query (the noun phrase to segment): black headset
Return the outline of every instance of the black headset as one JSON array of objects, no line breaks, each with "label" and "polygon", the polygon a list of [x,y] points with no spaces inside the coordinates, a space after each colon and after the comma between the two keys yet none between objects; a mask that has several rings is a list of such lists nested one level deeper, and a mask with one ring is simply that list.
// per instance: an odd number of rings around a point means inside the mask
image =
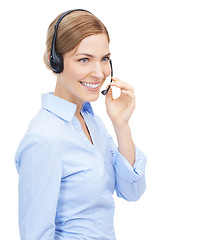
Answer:
[{"label": "black headset", "polygon": [[60,53],[59,55],[56,51],[56,42],[57,32],[58,26],[62,19],[67,15],[72,12],[77,11],[83,11],[91,13],[89,11],[82,9],[73,9],[75,10],[70,10],[63,13],[59,18],[54,27],[54,33],[52,41],[50,56],[50,66],[53,72],[57,73],[61,73],[62,72],[64,68],[63,62],[63,58]]},{"label": "black headset", "polygon": [[[67,15],[72,12],[77,11],[84,11],[89,13],[92,14],[92,13],[86,10],[82,9],[76,9],[72,10],[69,10],[63,13],[59,18],[54,27],[54,33],[52,41],[50,56],[50,66],[53,72],[57,73],[58,74],[62,72],[64,68],[63,59],[62,55],[56,52],[56,42],[57,32],[58,26],[62,19]],[[109,90],[110,86],[109,84],[109,87],[105,90],[102,91],[102,94],[105,95],[106,95]],[[113,74],[112,62],[110,58],[109,63],[110,61],[111,71],[111,76],[112,78]],[[112,83],[112,80],[111,81]]]}]

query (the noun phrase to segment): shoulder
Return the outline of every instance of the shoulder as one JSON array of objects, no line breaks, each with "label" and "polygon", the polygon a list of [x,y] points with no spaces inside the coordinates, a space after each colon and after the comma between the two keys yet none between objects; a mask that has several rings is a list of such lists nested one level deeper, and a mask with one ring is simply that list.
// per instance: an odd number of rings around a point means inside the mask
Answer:
[{"label": "shoulder", "polygon": [[63,122],[63,120],[62,120],[50,112],[44,109],[41,109],[37,115],[32,119],[29,125],[25,134],[25,136],[34,136],[38,138],[48,140],[48,141],[52,141],[54,139],[54,135],[59,132],[58,131]]},{"label": "shoulder", "polygon": [[41,109],[38,113],[31,121],[22,139],[21,140],[17,150],[16,155],[21,154],[26,150],[38,146],[48,146],[52,147],[53,146],[54,132],[56,132],[57,127],[55,122],[52,118],[51,114],[49,114],[43,109]]}]

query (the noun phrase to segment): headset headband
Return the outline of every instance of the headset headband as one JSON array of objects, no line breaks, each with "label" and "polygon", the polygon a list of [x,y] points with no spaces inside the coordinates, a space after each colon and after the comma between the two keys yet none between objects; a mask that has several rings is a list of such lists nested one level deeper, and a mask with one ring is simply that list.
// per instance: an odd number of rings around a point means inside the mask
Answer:
[{"label": "headset headband", "polygon": [[70,13],[76,11],[82,11],[87,12],[91,14],[92,14],[92,13],[86,10],[82,9],[76,9],[72,10],[69,10],[63,13],[62,13],[54,27],[56,32],[58,28],[58,26],[59,24],[64,17]]},{"label": "headset headband", "polygon": [[62,19],[67,15],[72,12],[77,11],[82,11],[87,12],[91,14],[93,14],[92,13],[86,10],[82,9],[76,9],[72,10],[69,10],[61,14],[61,15],[56,23],[54,27],[54,33],[51,46],[50,59],[50,66],[53,72],[57,73],[61,73],[62,72],[64,67],[63,64],[63,59],[61,55],[57,53],[56,52],[56,42],[57,32],[58,26]]}]

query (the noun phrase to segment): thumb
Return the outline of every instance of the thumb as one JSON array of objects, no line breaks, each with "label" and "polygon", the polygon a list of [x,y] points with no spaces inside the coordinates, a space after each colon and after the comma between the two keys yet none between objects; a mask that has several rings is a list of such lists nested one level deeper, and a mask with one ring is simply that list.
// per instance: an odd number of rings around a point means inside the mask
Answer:
[{"label": "thumb", "polygon": [[[106,95],[106,100],[105,98],[106,104],[109,102],[113,101],[112,90],[112,89],[110,86],[108,93]],[[108,87],[108,86],[107,85],[107,87]]]}]

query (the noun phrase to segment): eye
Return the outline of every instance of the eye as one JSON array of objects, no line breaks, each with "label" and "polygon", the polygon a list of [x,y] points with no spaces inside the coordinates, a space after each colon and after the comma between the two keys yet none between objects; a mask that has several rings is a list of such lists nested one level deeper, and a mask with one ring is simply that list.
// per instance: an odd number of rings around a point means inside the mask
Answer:
[{"label": "eye", "polygon": [[108,62],[110,58],[108,57],[104,57],[102,60],[102,61],[107,62]]},{"label": "eye", "polygon": [[87,58],[83,58],[78,60],[83,63],[89,62],[87,61],[90,59]]}]

